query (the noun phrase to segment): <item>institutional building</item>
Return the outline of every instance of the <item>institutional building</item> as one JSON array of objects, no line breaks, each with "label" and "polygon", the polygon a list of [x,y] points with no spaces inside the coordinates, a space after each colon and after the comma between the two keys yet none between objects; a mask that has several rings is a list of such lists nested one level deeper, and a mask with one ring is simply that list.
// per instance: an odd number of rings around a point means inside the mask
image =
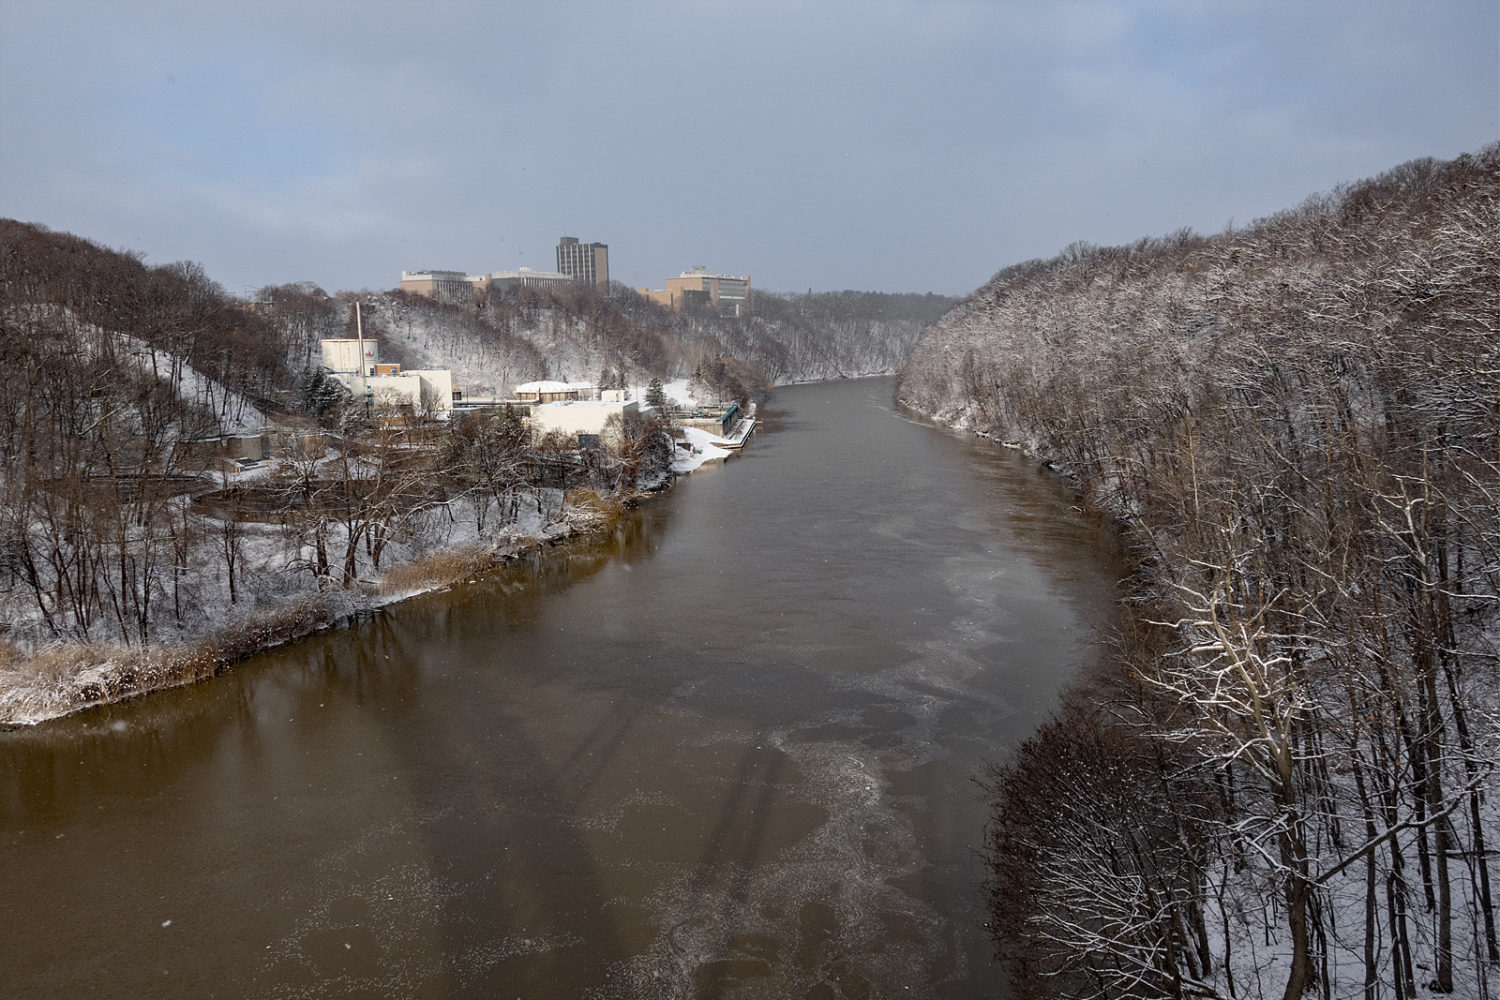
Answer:
[{"label": "institutional building", "polygon": [[639,293],[654,302],[679,310],[694,306],[711,308],[723,315],[738,316],[748,315],[750,311],[751,277],[714,274],[699,265],[666,280],[666,288],[661,290],[638,289]]},{"label": "institutional building", "polygon": [[378,362],[378,342],[372,338],[360,337],[321,340],[322,366],[349,388],[357,404],[368,406],[392,404],[418,414],[428,414],[439,420],[448,420],[451,414],[454,394],[451,371],[447,369],[402,369],[400,364]]},{"label": "institutional building", "polygon": [[569,276],[573,279],[602,287],[607,286],[609,280],[608,245],[601,243],[582,244],[577,237],[562,236],[556,248],[557,271]]},{"label": "institutional building", "polygon": [[460,271],[438,270],[429,269],[418,271],[402,271],[401,279],[398,287],[402,291],[424,295],[435,298],[463,298],[472,294],[477,278]]},{"label": "institutional building", "polygon": [[463,272],[431,270],[414,272],[403,270],[399,290],[446,300],[464,301],[476,294],[483,294],[492,286],[500,288],[533,287],[549,287],[570,284],[574,279],[565,273],[538,271],[525,267],[512,270],[491,272],[486,274],[470,275]]},{"label": "institutional building", "polygon": [[479,287],[481,291],[490,286],[502,288],[531,287],[552,287],[569,284],[574,280],[567,273],[536,271],[526,267],[522,267],[512,271],[502,271],[492,272],[479,278]]},{"label": "institutional building", "polygon": [[[571,438],[581,435],[598,436],[603,435],[611,417],[620,417],[640,411],[638,401],[609,400],[597,401],[567,400],[546,403],[532,407],[529,414],[529,422],[534,434],[539,437],[555,431]],[[586,443],[580,439],[578,443],[582,446]]]}]

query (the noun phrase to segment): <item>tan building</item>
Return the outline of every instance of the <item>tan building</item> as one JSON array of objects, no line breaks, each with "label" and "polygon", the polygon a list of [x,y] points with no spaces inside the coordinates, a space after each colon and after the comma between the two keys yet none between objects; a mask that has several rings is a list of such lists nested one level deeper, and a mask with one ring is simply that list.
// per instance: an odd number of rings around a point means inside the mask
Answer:
[{"label": "tan building", "polygon": [[475,283],[482,280],[484,276],[469,276],[465,272],[437,270],[411,271],[403,270],[398,289],[403,291],[435,298],[452,299],[463,299],[471,296],[475,288]]},{"label": "tan building", "polygon": [[536,271],[525,266],[512,271],[502,271],[492,272],[476,279],[480,292],[491,286],[503,288],[528,287],[552,287],[569,284],[574,280],[569,275],[559,272]]},{"label": "tan building", "polygon": [[582,244],[577,237],[562,236],[556,248],[557,271],[565,274],[576,280],[602,287],[607,286],[609,281],[608,246],[602,243]]},{"label": "tan building", "polygon": [[515,387],[513,395],[517,401],[538,404],[543,404],[561,401],[571,401],[580,399],[582,395],[581,387],[567,382],[547,380],[519,384]]},{"label": "tan building", "polygon": [[661,290],[638,289],[639,293],[653,302],[678,310],[694,306],[711,308],[723,315],[740,316],[748,315],[750,311],[751,277],[713,274],[700,265],[666,280],[666,288]]}]

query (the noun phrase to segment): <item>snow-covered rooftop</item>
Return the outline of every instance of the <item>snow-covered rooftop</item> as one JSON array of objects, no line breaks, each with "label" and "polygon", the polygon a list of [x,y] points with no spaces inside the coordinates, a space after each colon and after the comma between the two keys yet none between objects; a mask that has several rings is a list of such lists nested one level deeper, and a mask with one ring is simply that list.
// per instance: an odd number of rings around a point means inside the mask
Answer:
[{"label": "snow-covered rooftop", "polygon": [[537,409],[552,407],[561,408],[569,407],[584,408],[616,408],[627,407],[637,405],[632,401],[610,401],[569,399],[571,400],[561,400],[540,404]]}]

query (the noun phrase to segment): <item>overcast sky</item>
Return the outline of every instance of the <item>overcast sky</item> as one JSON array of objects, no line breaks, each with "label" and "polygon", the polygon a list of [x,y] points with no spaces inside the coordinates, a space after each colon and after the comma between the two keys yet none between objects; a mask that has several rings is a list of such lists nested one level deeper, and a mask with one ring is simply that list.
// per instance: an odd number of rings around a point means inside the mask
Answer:
[{"label": "overcast sky", "polygon": [[1296,204],[1306,196],[1422,156],[1449,158],[1500,139],[1500,7],[1495,0],[1037,2],[564,2],[321,0],[239,3],[222,0],[0,0],[0,214],[143,253],[149,263],[195,260],[232,293],[305,279],[330,290],[391,287],[404,269],[553,269],[560,234],[609,244],[613,278],[652,288],[692,264],[750,277],[758,289],[969,292],[1006,264],[1054,254],[1075,240],[1113,244],[1188,227],[1211,233]]}]

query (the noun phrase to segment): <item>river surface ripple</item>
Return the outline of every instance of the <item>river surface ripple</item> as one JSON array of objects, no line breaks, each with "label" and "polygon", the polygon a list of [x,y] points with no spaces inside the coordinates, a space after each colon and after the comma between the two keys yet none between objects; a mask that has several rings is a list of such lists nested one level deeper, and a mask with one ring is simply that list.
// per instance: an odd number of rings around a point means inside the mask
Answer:
[{"label": "river surface ripple", "polygon": [[253,659],[215,681],[0,736],[0,853],[7,895],[0,916],[0,991],[9,996],[674,998],[992,997],[1005,994],[986,925],[981,848],[988,807],[976,779],[1044,719],[1105,621],[1115,565],[1099,532],[1076,515],[1062,489],[1018,456],[904,419],[892,411],[889,379],[780,389],[743,456],[692,476],[630,517],[611,538],[560,549],[477,582],[399,605],[380,618]]}]

